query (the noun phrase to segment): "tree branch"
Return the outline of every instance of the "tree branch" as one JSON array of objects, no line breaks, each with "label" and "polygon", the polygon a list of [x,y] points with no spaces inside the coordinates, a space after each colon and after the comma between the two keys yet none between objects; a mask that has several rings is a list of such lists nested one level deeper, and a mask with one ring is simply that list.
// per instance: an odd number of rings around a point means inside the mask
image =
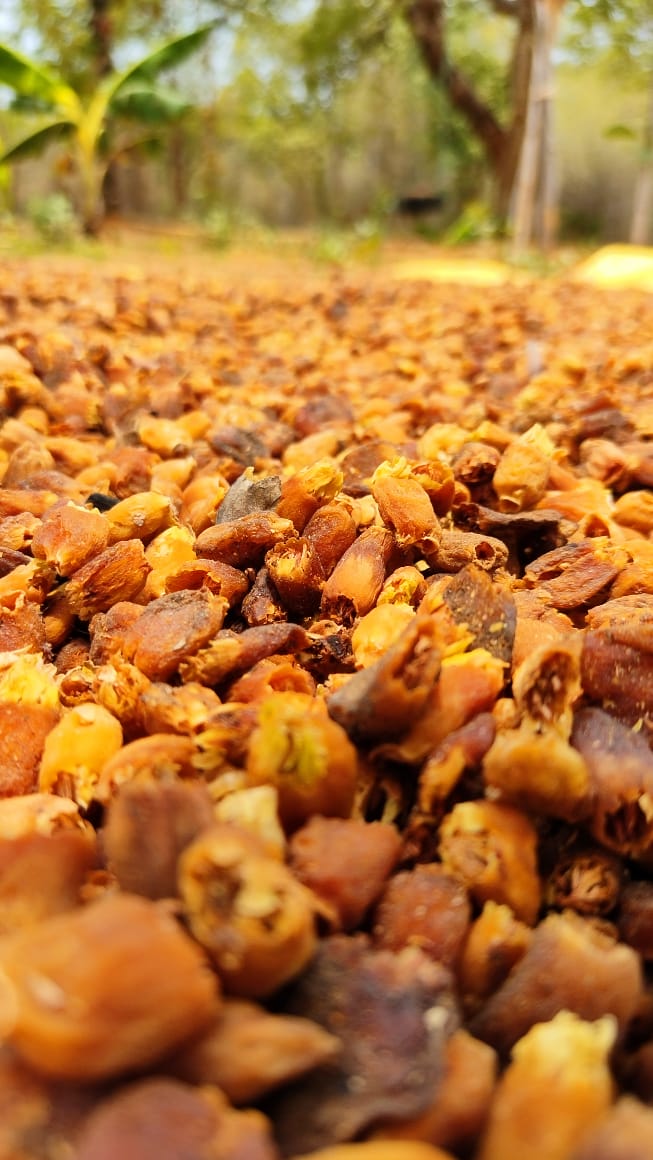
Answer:
[{"label": "tree branch", "polygon": [[520,10],[520,5],[519,0],[489,0],[494,11],[498,14],[514,17],[518,17]]},{"label": "tree branch", "polygon": [[496,164],[505,150],[508,134],[487,104],[481,100],[464,74],[451,62],[446,53],[444,0],[411,0],[405,11],[407,21],[412,31],[425,64],[432,76],[442,84],[452,105],[465,116],[473,131],[480,139],[491,161]]}]

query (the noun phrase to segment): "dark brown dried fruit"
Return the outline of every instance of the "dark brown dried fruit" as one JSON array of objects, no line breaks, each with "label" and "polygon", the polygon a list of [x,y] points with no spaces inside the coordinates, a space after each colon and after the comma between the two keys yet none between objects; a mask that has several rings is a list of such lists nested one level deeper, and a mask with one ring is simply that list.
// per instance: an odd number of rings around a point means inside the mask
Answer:
[{"label": "dark brown dried fruit", "polygon": [[150,602],[139,617],[126,630],[123,637],[122,648],[124,655],[152,680],[163,680],[170,677],[179,667],[181,663],[193,656],[213,638],[221,628],[228,606],[224,598],[213,595],[204,589],[195,592],[189,591],[173,592]]},{"label": "dark brown dried fruit", "polygon": [[[501,987],[492,995],[470,1023],[472,1033],[492,1045],[503,1055],[536,1023],[547,1022],[560,1010],[569,1010],[589,1022],[609,1013],[616,1018],[619,1034],[623,1038],[636,1011],[642,990],[641,968],[638,956],[629,947],[615,942],[586,921],[570,915],[561,916],[550,914],[537,926],[528,949]],[[592,979],[592,987],[587,986],[587,979]]]},{"label": "dark brown dried fruit", "polygon": [[217,1088],[198,1088],[165,1078],[153,1078],[138,1082],[101,1101],[84,1124],[76,1150],[77,1160],[114,1160],[118,1155],[124,1160],[142,1160],[146,1156],[164,1157],[168,1160],[185,1160],[192,1146],[192,1160],[279,1160],[265,1117],[257,1111],[236,1112]]},{"label": "dark brown dried fruit", "polygon": [[396,952],[406,947],[417,947],[430,958],[449,968],[454,968],[461,952],[471,919],[471,906],[463,881],[438,864],[418,866],[395,875],[390,879],[374,912],[372,932],[375,946]]},{"label": "dark brown dried fruit", "polygon": [[624,856],[653,861],[653,755],[644,736],[632,730],[600,709],[582,709],[575,715],[571,741],[582,755],[589,773],[589,790],[591,797],[590,827],[595,837],[605,846]]},{"label": "dark brown dried fruit", "polygon": [[388,739],[404,732],[421,716],[440,672],[441,656],[439,628],[435,621],[430,618],[416,616],[397,640],[376,663],[348,678],[345,684],[328,698],[329,714],[343,726],[351,736],[361,739]]},{"label": "dark brown dried fruit", "polygon": [[207,529],[198,536],[196,543],[196,549],[199,556],[215,560],[239,568],[261,565],[266,552],[276,544],[291,535],[295,535],[295,527],[289,519],[282,518],[275,513],[264,513],[247,515]]},{"label": "dark brown dried fruit", "polygon": [[210,794],[203,783],[166,782],[156,783],[127,782],[120,786],[110,802],[106,822],[102,830],[102,843],[108,867],[122,889],[154,900],[177,895],[177,864],[182,851],[203,830],[213,824],[214,816]]},{"label": "dark brown dried fruit", "polygon": [[428,960],[418,949],[410,948],[396,955],[386,951],[371,951],[362,937],[333,936],[322,941],[311,965],[290,993],[287,1010],[312,1019],[342,1039],[342,1053],[330,1066],[322,1067],[278,1096],[271,1114],[283,1151],[290,1155],[354,1138],[377,1120],[402,1119],[425,1111],[444,1072],[444,1047],[457,1022],[455,1008],[449,988],[450,976],[444,968]]}]

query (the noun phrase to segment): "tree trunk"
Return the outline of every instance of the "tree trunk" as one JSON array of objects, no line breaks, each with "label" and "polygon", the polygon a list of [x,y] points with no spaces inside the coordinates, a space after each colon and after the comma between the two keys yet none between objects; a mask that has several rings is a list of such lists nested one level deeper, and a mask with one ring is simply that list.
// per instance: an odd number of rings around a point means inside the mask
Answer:
[{"label": "tree trunk", "polygon": [[653,208],[653,74],[650,81],[649,98],[646,122],[644,129],[642,155],[634,192],[630,234],[630,243],[638,245],[647,245],[650,239],[650,231]]},{"label": "tree trunk", "polygon": [[526,126],[514,194],[512,228],[514,249],[518,252],[536,241],[545,248],[551,247],[557,233],[557,177],[555,165],[554,123],[553,116],[554,83],[553,54],[557,38],[558,20],[563,0],[535,0],[534,13],[534,39],[527,107]]},{"label": "tree trunk", "polygon": [[[95,78],[97,83],[113,71],[112,46],[112,28],[110,16],[111,0],[88,0],[90,9],[88,25]],[[118,175],[115,162],[109,162],[102,183],[102,199],[104,215],[117,212],[120,206]]]},{"label": "tree trunk", "polygon": [[96,78],[100,79],[110,73],[113,68],[111,48],[112,48],[112,34],[109,10],[110,10],[110,0],[89,0],[90,7],[89,26],[92,53]]}]

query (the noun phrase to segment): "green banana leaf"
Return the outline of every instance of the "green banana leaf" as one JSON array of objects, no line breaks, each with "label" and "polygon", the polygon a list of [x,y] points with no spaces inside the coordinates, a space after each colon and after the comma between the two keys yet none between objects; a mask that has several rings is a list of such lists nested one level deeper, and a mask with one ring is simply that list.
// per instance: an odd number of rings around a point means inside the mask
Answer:
[{"label": "green banana leaf", "polygon": [[10,87],[18,96],[28,100],[40,102],[51,108],[57,108],[68,111],[74,109],[78,101],[76,93],[61,78],[45,66],[30,59],[4,43],[0,43],[0,83]]},{"label": "green banana leaf", "polygon": [[172,39],[150,52],[138,62],[128,67],[121,73],[108,80],[113,81],[113,93],[117,94],[121,88],[131,81],[139,80],[152,81],[164,71],[180,64],[191,56],[202,47],[212,33],[225,20],[217,18],[191,32]]},{"label": "green banana leaf", "polygon": [[133,86],[123,87],[111,102],[110,109],[112,114],[141,121],[147,124],[160,124],[173,121],[183,115],[192,106],[172,90],[150,87],[145,84],[139,85],[134,82]]},{"label": "green banana leaf", "polygon": [[19,160],[38,152],[52,141],[60,139],[70,134],[74,128],[73,122],[66,119],[57,119],[46,124],[31,132],[9,147],[0,156],[0,165],[12,161]]}]

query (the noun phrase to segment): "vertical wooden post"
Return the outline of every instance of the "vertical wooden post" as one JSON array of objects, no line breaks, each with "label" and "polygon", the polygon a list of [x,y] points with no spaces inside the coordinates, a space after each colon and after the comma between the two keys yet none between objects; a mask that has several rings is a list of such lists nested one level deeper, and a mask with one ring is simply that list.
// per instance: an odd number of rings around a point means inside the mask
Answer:
[{"label": "vertical wooden post", "polygon": [[632,244],[645,245],[650,241],[651,221],[653,210],[653,73],[650,80],[648,108],[642,143],[642,154],[634,191],[630,233],[629,239]]},{"label": "vertical wooden post", "polygon": [[553,57],[557,34],[559,16],[564,0],[534,0],[534,41],[526,126],[515,190],[513,209],[513,249],[517,254],[536,240],[544,246],[552,245],[557,229],[557,179],[556,175],[553,109],[554,91],[554,72]]}]

